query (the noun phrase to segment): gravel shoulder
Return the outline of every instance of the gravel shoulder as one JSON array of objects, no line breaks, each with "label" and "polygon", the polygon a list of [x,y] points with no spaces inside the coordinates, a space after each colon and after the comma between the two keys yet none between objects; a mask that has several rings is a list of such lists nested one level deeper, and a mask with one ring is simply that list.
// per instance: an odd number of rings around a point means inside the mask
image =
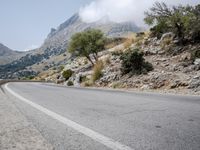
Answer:
[{"label": "gravel shoulder", "polygon": [[2,90],[0,88],[0,149],[3,150],[37,150],[52,150],[53,148],[42,136],[38,130],[32,125],[20,111],[12,102],[12,101],[8,96],[4,94]]}]

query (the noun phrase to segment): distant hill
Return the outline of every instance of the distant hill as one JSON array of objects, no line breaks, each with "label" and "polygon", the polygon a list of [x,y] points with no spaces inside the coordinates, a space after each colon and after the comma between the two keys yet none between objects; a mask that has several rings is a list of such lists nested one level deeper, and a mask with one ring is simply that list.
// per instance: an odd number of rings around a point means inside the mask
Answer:
[{"label": "distant hill", "polygon": [[19,58],[23,55],[23,52],[20,52],[12,50],[6,46],[0,43],[0,65],[3,65],[11,62]]},{"label": "distant hill", "polygon": [[6,56],[15,55],[19,54],[19,52],[11,50],[11,49],[0,43],[0,56]]}]

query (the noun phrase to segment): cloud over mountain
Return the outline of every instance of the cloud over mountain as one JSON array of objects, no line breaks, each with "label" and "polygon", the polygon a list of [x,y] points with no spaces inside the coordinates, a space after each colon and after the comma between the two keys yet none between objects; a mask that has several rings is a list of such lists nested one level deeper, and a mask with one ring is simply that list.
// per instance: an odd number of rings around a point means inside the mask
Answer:
[{"label": "cloud over mountain", "polygon": [[[83,21],[89,23],[97,21],[104,17],[106,17],[110,19],[110,21],[118,22],[131,21],[131,20],[135,22],[139,25],[143,25],[144,11],[145,11],[152,6],[154,2],[159,1],[157,0],[109,0],[95,0],[85,6],[80,8],[79,14],[81,17]],[[189,4],[191,5],[200,3],[199,2],[199,0],[161,0],[163,1],[170,5],[173,5],[182,4],[184,5]]]}]

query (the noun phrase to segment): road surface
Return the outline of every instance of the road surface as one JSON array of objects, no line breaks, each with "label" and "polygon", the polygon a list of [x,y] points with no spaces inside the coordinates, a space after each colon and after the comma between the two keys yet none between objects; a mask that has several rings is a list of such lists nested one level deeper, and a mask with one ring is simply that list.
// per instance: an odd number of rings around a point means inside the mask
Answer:
[{"label": "road surface", "polygon": [[55,150],[102,150],[106,149],[133,150],[200,150],[200,97],[196,96],[182,96],[155,94],[147,93],[125,92],[75,88],[69,88],[41,83],[10,83],[3,87],[5,93],[12,99],[12,101],[16,106],[26,117],[49,143],[52,144]]}]

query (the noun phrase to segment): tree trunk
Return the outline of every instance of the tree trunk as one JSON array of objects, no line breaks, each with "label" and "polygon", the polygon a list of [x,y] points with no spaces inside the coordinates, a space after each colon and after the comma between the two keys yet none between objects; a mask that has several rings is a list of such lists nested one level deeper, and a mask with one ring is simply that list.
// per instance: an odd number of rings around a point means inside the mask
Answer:
[{"label": "tree trunk", "polygon": [[184,44],[184,34],[182,30],[182,26],[176,23],[177,33],[177,37],[178,35],[179,42],[181,45]]},{"label": "tree trunk", "polygon": [[91,63],[93,67],[94,65],[94,64],[90,57],[91,56],[85,56]]},{"label": "tree trunk", "polygon": [[96,53],[94,53],[93,56],[96,62],[98,61],[98,57]]}]

